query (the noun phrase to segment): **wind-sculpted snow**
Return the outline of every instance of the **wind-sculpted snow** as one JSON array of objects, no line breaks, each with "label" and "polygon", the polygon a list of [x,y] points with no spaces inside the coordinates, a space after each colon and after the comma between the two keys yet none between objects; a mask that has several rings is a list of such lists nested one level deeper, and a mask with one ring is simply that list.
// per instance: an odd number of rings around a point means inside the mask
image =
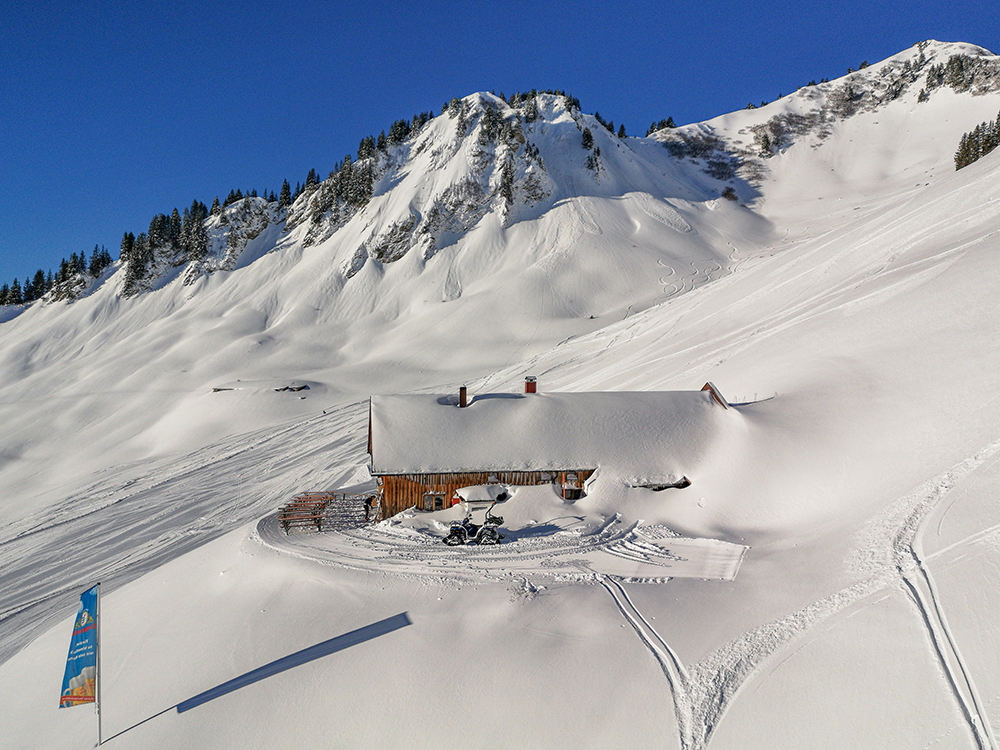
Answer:
[{"label": "wind-sculpted snow", "polygon": [[[931,43],[768,104],[645,138],[618,138],[564,97],[546,93],[511,105],[486,93],[466,97],[373,160],[371,194],[348,204],[318,183],[281,215],[227,206],[233,249],[214,221],[205,269],[190,286],[168,257],[150,290],[122,298],[120,270],[76,299],[0,311],[0,705],[19,721],[4,723],[3,747],[90,747],[93,715],[58,711],[54,694],[78,593],[101,578],[107,589],[107,721],[123,747],[317,746],[335,740],[351,748],[456,744],[456,717],[475,716],[476,742],[501,747],[664,747],[685,750],[875,747],[998,748],[997,574],[1000,569],[1000,400],[995,396],[1000,324],[1000,151],[955,172],[953,157],[962,134],[1000,111],[993,56],[970,45]],[[440,544],[458,509],[426,514],[413,510],[366,529],[283,533],[273,514],[295,492],[355,486],[367,480],[365,446],[370,395],[420,393],[518,394],[533,374],[542,394],[589,391],[695,391],[711,379],[730,403],[708,441],[689,419],[644,427],[651,440],[637,448],[620,439],[603,454],[660,456],[655,466],[599,472],[586,497],[567,503],[549,488],[524,488],[501,512],[510,536],[494,548]],[[167,710],[253,669],[405,612],[411,626],[258,682],[180,715]],[[573,442],[556,431],[524,437],[535,453]],[[468,441],[489,453],[489,423]],[[681,472],[691,485],[653,490]],[[600,434],[582,418],[574,432]]]}]

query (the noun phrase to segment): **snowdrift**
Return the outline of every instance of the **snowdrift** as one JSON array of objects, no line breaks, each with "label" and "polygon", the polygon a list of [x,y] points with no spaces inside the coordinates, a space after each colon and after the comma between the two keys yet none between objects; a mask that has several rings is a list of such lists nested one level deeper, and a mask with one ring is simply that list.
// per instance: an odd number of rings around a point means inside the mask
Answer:
[{"label": "snowdrift", "polygon": [[[624,725],[633,744],[674,748],[808,746],[994,747],[1000,697],[996,652],[1000,402],[995,398],[1000,152],[955,172],[953,158],[960,136],[1000,112],[995,56],[972,46],[929,42],[828,84],[805,88],[774,103],[640,139],[618,139],[560,97],[540,97],[534,122],[486,93],[467,97],[392,152],[368,205],[347,216],[313,215],[315,192],[247,242],[235,262],[184,282],[183,268],[148,292],[121,298],[113,278],[72,303],[36,304],[0,325],[0,417],[5,425],[0,472],[0,704],[21,720],[5,723],[4,747],[92,746],[94,715],[55,709],[74,596],[98,577],[108,583],[105,727],[122,747],[287,745],[340,741],[352,747],[451,745],[473,709],[481,721],[471,745],[586,747],[620,744]],[[540,554],[534,573],[498,558],[419,576],[397,567],[399,547],[343,543],[383,568],[362,568],[303,547],[278,550],[260,536],[258,522],[293,492],[365,481],[367,399],[374,394],[514,392],[526,373],[539,375],[545,394],[695,390],[710,378],[736,407],[726,411],[692,404],[694,447],[653,457],[690,472],[691,488],[657,493],[599,479],[590,498],[523,522],[554,545],[664,543],[677,533],[749,546],[735,580],[627,581]],[[178,714],[171,707],[257,667],[405,611],[412,625]],[[390,521],[383,532],[429,548],[432,536]],[[293,381],[311,386],[300,394],[273,390]],[[488,118],[500,135],[479,138]],[[596,148],[581,145],[586,126]]]}]

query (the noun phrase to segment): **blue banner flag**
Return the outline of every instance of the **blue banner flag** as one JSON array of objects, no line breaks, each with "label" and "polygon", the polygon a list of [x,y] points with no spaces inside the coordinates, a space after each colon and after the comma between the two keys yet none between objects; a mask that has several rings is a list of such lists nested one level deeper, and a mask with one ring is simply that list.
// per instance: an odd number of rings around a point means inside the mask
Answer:
[{"label": "blue banner flag", "polygon": [[98,639],[97,633],[98,601],[98,585],[81,594],[80,603],[73,630],[61,693],[60,708],[96,702],[97,659]]}]

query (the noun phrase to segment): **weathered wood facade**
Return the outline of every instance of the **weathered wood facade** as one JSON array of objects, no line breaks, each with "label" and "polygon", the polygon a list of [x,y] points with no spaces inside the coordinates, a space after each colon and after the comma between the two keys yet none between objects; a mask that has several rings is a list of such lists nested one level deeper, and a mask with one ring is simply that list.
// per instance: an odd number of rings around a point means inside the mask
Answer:
[{"label": "weathered wood facade", "polygon": [[566,499],[575,499],[581,496],[584,482],[594,473],[595,469],[577,469],[562,471],[515,471],[385,475],[377,476],[383,517],[388,517],[413,507],[423,510],[439,510],[452,506],[456,490],[469,486],[495,483],[516,486],[554,485],[554,490]]}]

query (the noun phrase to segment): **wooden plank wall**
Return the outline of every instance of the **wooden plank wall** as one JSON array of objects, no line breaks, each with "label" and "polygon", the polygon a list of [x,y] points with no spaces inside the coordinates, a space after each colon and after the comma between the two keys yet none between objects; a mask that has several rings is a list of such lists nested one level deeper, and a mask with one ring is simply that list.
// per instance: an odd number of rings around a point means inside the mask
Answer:
[{"label": "wooden plank wall", "polygon": [[474,472],[430,474],[383,475],[379,477],[383,517],[387,518],[412,507],[422,509],[424,495],[428,493],[440,494],[444,496],[445,507],[450,507],[451,499],[457,489],[468,486],[486,484],[491,481],[502,484],[517,486],[532,486],[551,483],[563,486],[567,485],[567,474],[576,473],[579,487],[594,473],[594,469],[580,469],[557,472],[549,471]]}]

